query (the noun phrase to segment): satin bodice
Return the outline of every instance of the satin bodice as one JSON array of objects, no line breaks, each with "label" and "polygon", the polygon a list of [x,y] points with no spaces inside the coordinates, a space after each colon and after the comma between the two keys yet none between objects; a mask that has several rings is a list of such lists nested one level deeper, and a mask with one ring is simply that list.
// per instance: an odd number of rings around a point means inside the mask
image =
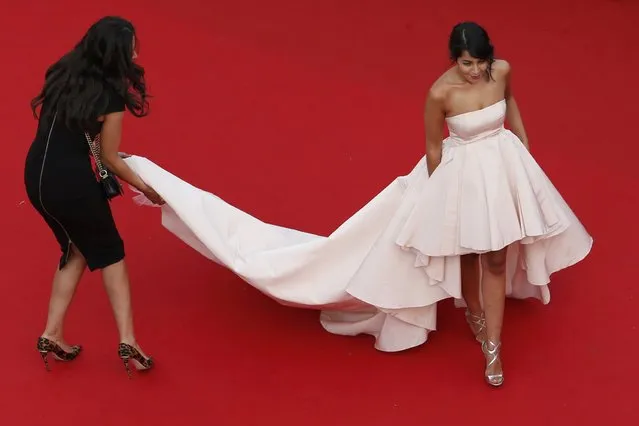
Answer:
[{"label": "satin bodice", "polygon": [[460,114],[446,118],[450,136],[448,142],[461,145],[478,141],[497,134],[504,130],[504,125],[506,113],[506,103],[504,99],[482,109]]}]

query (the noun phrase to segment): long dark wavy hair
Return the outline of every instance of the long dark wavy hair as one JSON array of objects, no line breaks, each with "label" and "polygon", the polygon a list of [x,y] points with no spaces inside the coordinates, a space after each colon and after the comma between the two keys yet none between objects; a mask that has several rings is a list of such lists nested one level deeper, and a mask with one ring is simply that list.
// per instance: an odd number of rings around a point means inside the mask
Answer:
[{"label": "long dark wavy hair", "polygon": [[474,22],[461,22],[454,26],[450,34],[449,41],[449,53],[451,61],[456,62],[465,50],[469,55],[475,58],[487,61],[488,65],[487,72],[488,77],[492,79],[492,66],[495,60],[494,49],[489,36],[486,30],[478,24]]},{"label": "long dark wavy hair", "polygon": [[[109,96],[112,92],[123,98],[126,107],[136,118],[148,115],[148,96],[144,77],[145,72],[143,67],[134,62],[134,45],[139,46],[134,26],[128,21],[120,17],[106,16],[94,23],[73,49],[48,68],[45,75],[45,82],[41,91],[31,102],[31,108],[35,118],[39,118],[41,122],[48,123],[56,112],[69,128],[84,129],[94,126],[97,118],[105,113],[109,103]],[[39,117],[36,110],[41,106]]]}]

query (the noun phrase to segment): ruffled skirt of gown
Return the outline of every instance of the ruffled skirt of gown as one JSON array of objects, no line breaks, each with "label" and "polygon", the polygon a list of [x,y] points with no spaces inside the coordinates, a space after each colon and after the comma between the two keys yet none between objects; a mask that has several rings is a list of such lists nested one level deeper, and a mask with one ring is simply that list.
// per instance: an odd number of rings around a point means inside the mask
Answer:
[{"label": "ruffled skirt of gown", "polygon": [[[423,157],[409,175],[399,177],[329,236],[320,236],[266,223],[230,205],[214,195],[192,186],[146,159],[134,156],[125,161],[168,202],[162,209],[162,225],[199,253],[231,270],[256,289],[284,305],[321,310],[321,323],[328,332],[343,335],[371,334],[376,338],[376,348],[383,351],[400,351],[425,343],[429,332],[436,329],[437,301],[453,297],[461,305],[460,255],[498,250],[507,246],[507,296],[515,298],[536,298],[548,304],[550,275],[582,260],[591,251],[592,239],[539,166],[514,134],[502,127],[506,105],[502,102],[479,111],[449,118],[451,137],[446,140],[441,164],[430,178]],[[139,204],[148,204],[144,197],[138,196]]]}]

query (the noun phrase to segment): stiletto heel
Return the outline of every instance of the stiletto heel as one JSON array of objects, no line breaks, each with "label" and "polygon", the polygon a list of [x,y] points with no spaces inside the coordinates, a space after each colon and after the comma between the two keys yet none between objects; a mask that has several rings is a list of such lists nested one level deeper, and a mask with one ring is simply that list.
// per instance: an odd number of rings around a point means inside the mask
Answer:
[{"label": "stiletto heel", "polygon": [[136,348],[128,344],[124,343],[119,343],[118,354],[120,358],[123,362],[129,379],[132,378],[132,373],[129,365],[129,361],[132,361],[137,370],[148,370],[152,368],[154,364],[153,359],[144,357]]},{"label": "stiletto heel", "polygon": [[48,364],[48,353],[46,352],[39,352],[45,365],[45,369],[48,371],[50,371],[50,368]]},{"label": "stiletto heel", "polygon": [[466,320],[472,331],[474,335],[477,342],[482,343],[486,340],[486,333],[485,335],[486,328],[486,324],[485,317],[483,312],[478,315],[474,314],[467,309],[465,313]]},{"label": "stiletto heel", "polygon": [[65,352],[58,344],[51,340],[44,337],[39,337],[36,347],[42,358],[45,365],[46,370],[50,372],[50,367],[48,363],[48,354],[52,353],[55,359],[59,361],[72,361],[79,355],[83,348],[80,345],[72,346],[72,352]]},{"label": "stiletto heel", "polygon": [[496,344],[489,340],[487,340],[482,343],[482,350],[485,356],[486,360],[485,379],[488,384],[492,386],[497,387],[502,385],[504,381],[503,368],[497,373],[490,374],[488,372],[491,366],[498,361],[502,362],[501,361],[500,356],[501,342]]},{"label": "stiletto heel", "polygon": [[132,377],[132,373],[131,373],[129,365],[129,361],[128,358],[124,358],[123,361],[126,372],[129,379]]}]

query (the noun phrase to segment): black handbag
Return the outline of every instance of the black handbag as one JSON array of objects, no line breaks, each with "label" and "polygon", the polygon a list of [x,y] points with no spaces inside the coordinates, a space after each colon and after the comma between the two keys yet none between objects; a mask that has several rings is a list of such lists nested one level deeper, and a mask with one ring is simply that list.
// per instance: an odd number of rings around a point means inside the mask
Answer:
[{"label": "black handbag", "polygon": [[93,142],[88,132],[85,132],[85,136],[90,148],[91,153],[95,161],[97,170],[98,179],[102,186],[105,195],[108,201],[123,194],[122,186],[113,173],[103,166],[100,153],[100,134],[98,134]]}]

